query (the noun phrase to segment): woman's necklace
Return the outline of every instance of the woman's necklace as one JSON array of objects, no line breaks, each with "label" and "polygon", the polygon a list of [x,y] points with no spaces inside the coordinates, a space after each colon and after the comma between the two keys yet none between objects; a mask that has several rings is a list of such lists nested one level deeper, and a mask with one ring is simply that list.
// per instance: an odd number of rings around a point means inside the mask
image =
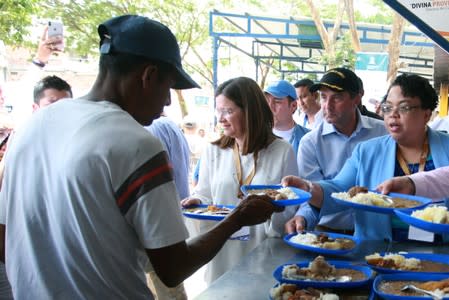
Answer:
[{"label": "woman's necklace", "polygon": [[[418,172],[420,172],[424,171],[425,166],[427,158],[429,151],[428,141],[426,135],[422,149],[422,151],[420,157]],[[396,157],[398,161],[401,168],[405,175],[409,175],[412,173],[409,167],[409,166],[403,156],[401,151],[399,147],[397,147]]]}]

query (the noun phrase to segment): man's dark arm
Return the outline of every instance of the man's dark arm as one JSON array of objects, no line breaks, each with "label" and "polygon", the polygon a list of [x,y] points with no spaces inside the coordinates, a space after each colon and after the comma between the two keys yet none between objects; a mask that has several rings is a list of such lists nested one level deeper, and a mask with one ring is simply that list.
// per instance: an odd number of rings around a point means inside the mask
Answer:
[{"label": "man's dark arm", "polygon": [[231,235],[243,226],[248,226],[261,223],[269,219],[273,211],[279,211],[283,209],[273,205],[268,197],[264,196],[250,196],[245,200],[243,200],[237,208],[224,220],[216,225],[214,228],[192,240],[188,243],[184,242],[158,249],[147,249],[147,253],[155,271],[164,284],[170,287],[176,286],[213,258]]}]

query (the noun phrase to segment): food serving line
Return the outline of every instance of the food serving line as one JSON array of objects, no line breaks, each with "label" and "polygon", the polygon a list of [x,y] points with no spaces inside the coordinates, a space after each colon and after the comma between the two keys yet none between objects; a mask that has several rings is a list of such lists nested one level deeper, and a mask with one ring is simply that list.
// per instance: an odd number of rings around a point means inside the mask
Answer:
[{"label": "food serving line", "polygon": [[[241,258],[237,265],[217,280],[195,299],[270,299],[270,289],[279,282],[292,283],[302,287],[328,288],[332,290],[324,292],[339,294],[342,299],[376,299],[377,295],[373,291],[379,292],[383,299],[422,299],[423,296],[410,298],[397,296],[396,288],[401,289],[403,284],[413,282],[418,285],[424,281],[433,281],[445,288],[442,294],[449,295],[449,248],[440,243],[373,241],[361,241],[350,236],[327,233],[323,234],[315,232],[289,235],[283,239],[271,238],[267,239],[249,254]],[[428,217],[421,219],[417,218],[408,207],[423,208],[431,204],[431,199],[391,193],[392,198],[366,191],[351,196],[333,195],[334,199],[343,202],[351,207],[391,214],[398,209],[404,212],[396,215],[407,223],[432,232],[449,233],[449,212],[443,211],[443,224],[437,224],[427,221]],[[404,270],[396,271],[382,264],[378,267],[367,264],[366,255],[391,264],[391,260],[385,261],[375,252],[389,257],[394,256],[402,261],[413,261],[424,269],[424,264],[432,264],[441,269],[435,272],[427,270],[423,273],[404,275]],[[201,209],[201,211],[185,211],[184,216],[202,219],[223,219],[224,215],[215,215],[216,206],[212,211]],[[306,201],[311,195],[293,188],[291,197],[280,202],[273,200],[275,204],[285,206],[290,201],[297,203]],[[361,202],[355,203],[351,200],[361,195],[369,201],[380,201],[380,204]],[[267,186],[251,186],[251,191],[258,190],[266,192]],[[406,202],[410,201],[410,206],[406,203],[394,208],[395,201]],[[377,275],[371,268],[380,273],[395,273],[391,275]],[[242,187],[243,194],[248,194],[250,190]],[[270,186],[269,189],[277,189],[281,186]],[[335,275],[337,274],[352,275],[357,277]],[[323,269],[329,269],[329,273],[323,273]],[[314,276],[324,276],[321,280]],[[318,254],[326,257],[317,258]],[[382,279],[388,280],[381,284]],[[365,276],[360,277],[357,273]]]},{"label": "food serving line", "polygon": [[[277,267],[286,263],[296,263],[302,261],[312,261],[318,254],[294,248],[286,244],[282,239],[276,238],[268,238],[250,253],[241,259],[237,265],[214,282],[202,293],[195,298],[195,300],[228,299],[235,299],[256,300],[269,299],[269,291],[277,282],[273,276],[273,272]],[[341,260],[350,261],[356,263],[365,263],[365,256],[377,252],[413,252],[443,254],[449,254],[449,247],[446,245],[434,245],[430,243],[418,242],[410,242],[404,243],[376,241],[362,241],[353,252],[339,256],[333,256],[325,255],[326,260]],[[355,292],[356,295],[361,295],[360,299],[367,299],[369,291],[364,294],[358,288]]]}]

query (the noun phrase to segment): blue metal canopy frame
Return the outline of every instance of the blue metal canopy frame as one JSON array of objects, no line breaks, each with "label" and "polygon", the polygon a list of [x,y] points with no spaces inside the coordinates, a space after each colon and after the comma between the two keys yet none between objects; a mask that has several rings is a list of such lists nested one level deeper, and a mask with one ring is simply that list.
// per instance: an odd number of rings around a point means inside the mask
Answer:
[{"label": "blue metal canopy frame", "polygon": [[[256,67],[256,82],[258,78],[258,68],[260,64],[265,64],[281,73],[282,79],[286,73],[313,73],[318,74],[326,72],[326,67],[319,64],[317,58],[322,55],[321,38],[318,34],[305,34],[301,32],[301,28],[315,28],[314,20],[308,19],[297,20],[293,18],[285,19],[240,14],[224,13],[215,10],[209,13],[209,33],[212,38],[213,60],[213,84],[216,89],[218,78],[218,52],[221,45],[226,45],[254,59]],[[434,44],[420,31],[404,30],[401,40],[401,46],[417,49],[414,53],[405,53],[400,59],[412,61],[407,66],[423,69],[432,69]],[[390,26],[367,24],[361,24],[357,26],[363,51],[372,52],[385,51],[382,47],[388,44],[391,31]],[[236,41],[243,38],[253,39],[251,49],[242,47]],[[297,64],[297,70],[288,70],[282,69],[282,63],[286,61]],[[349,24],[341,24],[339,33],[343,33],[349,30]],[[432,49],[432,55],[422,56],[422,48]],[[278,67],[266,63],[269,58],[279,61]],[[324,22],[326,29],[334,27],[333,22]],[[417,72],[413,73],[428,76],[427,71],[421,73]]]}]

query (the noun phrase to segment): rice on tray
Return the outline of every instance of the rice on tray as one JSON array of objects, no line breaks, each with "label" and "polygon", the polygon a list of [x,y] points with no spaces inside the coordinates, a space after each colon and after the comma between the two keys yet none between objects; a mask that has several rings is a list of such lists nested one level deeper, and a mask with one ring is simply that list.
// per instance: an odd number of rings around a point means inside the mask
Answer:
[{"label": "rice on tray", "polygon": [[421,210],[417,210],[412,213],[412,216],[429,222],[441,224],[449,224],[449,213],[447,207],[443,206],[429,206],[424,209]]},{"label": "rice on tray", "polygon": [[345,192],[341,192],[337,193],[332,193],[331,195],[332,197],[360,204],[369,205],[371,205],[383,207],[392,207],[392,204],[384,200],[384,196],[376,193],[371,192],[365,193],[359,193],[353,197],[350,196],[349,193]]}]

